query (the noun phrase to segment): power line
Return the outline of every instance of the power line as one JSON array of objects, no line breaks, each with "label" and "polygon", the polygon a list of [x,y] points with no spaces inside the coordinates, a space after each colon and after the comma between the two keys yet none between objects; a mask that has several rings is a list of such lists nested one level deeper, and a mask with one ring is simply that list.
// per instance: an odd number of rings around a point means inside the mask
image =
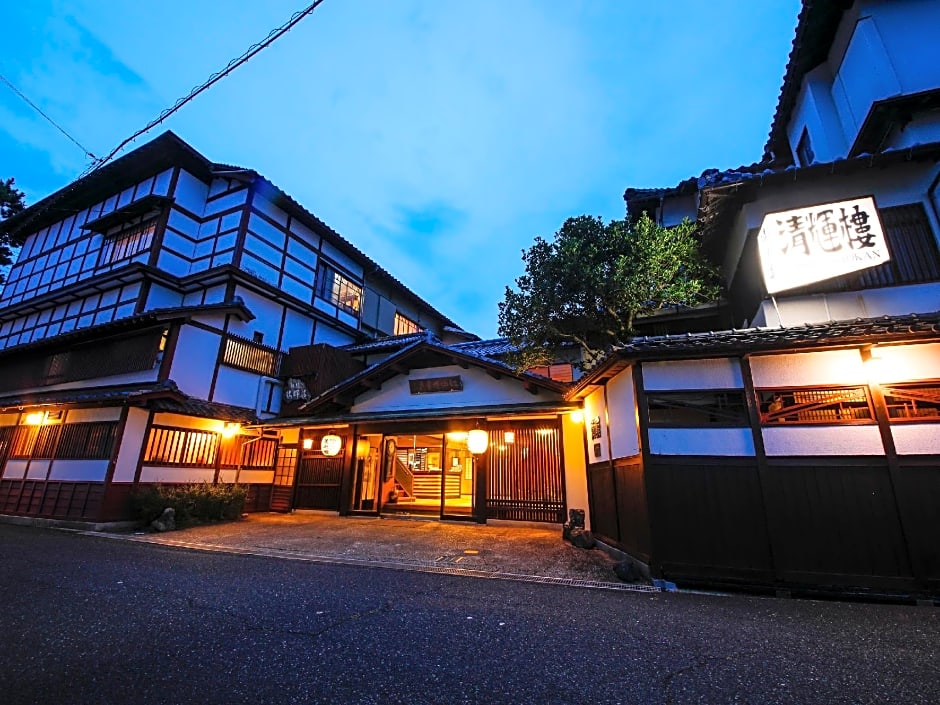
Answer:
[{"label": "power line", "polygon": [[4,75],[0,74],[0,80],[4,83],[18,96],[44,118],[80,149],[94,162],[97,158],[89,151],[62,127],[58,124],[47,114],[35,104],[10,81]]},{"label": "power line", "polygon": [[192,89],[189,94],[178,100],[174,105],[160,113],[155,119],[123,141],[103,158],[97,159],[81,174],[80,179],[101,167],[109,161],[126,146],[137,138],[165,120],[197,96],[225,77],[289,31],[303,19],[314,11],[324,0],[315,0],[306,8],[294,13],[284,25],[274,29],[261,41],[251,46],[240,56],[232,60],[220,71],[213,74],[203,83]]}]

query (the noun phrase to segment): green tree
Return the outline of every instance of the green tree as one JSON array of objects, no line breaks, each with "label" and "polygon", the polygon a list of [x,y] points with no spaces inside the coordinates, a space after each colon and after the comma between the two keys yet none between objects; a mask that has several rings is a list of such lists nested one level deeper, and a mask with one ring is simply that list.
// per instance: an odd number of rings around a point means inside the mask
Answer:
[{"label": "green tree", "polygon": [[566,220],[551,242],[538,236],[531,248],[523,251],[525,274],[515,280],[517,291],[507,286],[504,299],[499,305],[499,334],[507,336],[519,350],[512,362],[522,369],[550,363],[558,346],[576,344],[582,348],[587,363],[611,346],[626,343],[633,332],[636,319],[667,307],[686,307],[714,300],[722,291],[717,271],[702,255],[694,224],[687,220],[674,227],[659,226],[645,215],[635,221],[615,220],[605,224],[602,218],[584,215]]},{"label": "green tree", "polygon": [[[4,221],[23,210],[25,206],[25,198],[23,193],[14,187],[14,178],[9,178],[5,180],[0,179],[0,270],[12,264],[13,248],[20,247],[23,243],[17,234],[11,235],[4,226]],[[0,284],[5,278],[4,272],[0,271]]]}]

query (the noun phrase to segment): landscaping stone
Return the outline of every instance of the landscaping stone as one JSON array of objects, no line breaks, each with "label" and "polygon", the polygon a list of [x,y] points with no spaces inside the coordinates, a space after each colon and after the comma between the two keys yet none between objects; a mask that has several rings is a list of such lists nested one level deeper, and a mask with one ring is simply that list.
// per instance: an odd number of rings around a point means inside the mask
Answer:
[{"label": "landscaping stone", "polygon": [[155,531],[160,532],[172,531],[176,529],[175,516],[175,510],[169,507],[164,509],[160,516],[152,522],[150,525]]}]

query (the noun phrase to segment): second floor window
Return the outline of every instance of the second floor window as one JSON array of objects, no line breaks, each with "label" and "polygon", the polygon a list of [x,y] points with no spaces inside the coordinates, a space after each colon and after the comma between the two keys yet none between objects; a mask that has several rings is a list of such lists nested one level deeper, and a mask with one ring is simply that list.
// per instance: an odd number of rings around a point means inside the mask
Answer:
[{"label": "second floor window", "polygon": [[347,312],[357,315],[361,309],[362,287],[330,267],[323,267],[320,272],[317,293],[319,297],[336,305]]},{"label": "second floor window", "polygon": [[151,246],[156,225],[156,220],[152,219],[145,222],[130,226],[113,235],[106,236],[102,247],[101,264],[116,263],[130,258],[148,250]]},{"label": "second floor window", "polygon": [[417,333],[422,330],[417,323],[397,312],[394,319],[394,326],[393,335],[403,335]]}]

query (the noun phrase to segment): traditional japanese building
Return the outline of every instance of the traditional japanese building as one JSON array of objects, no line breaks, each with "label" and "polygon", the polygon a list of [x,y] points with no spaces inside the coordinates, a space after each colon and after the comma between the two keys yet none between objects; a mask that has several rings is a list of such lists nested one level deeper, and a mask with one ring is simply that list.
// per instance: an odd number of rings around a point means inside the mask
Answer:
[{"label": "traditional japanese building", "polygon": [[688,217],[699,224],[705,250],[720,268],[728,287],[724,300],[684,317],[681,311],[656,335],[641,336],[612,354],[587,376],[569,397],[586,403],[589,487],[594,531],[649,564],[655,572],[671,580],[817,589],[828,586],[920,591],[940,589],[940,526],[934,508],[940,498],[940,194],[940,46],[933,35],[940,24],[940,3],[911,0],[892,2],[807,2],[803,6],[765,152],[761,162],[727,171],[711,170],[668,189],[626,189],[627,213],[647,212],[666,226]]}]

